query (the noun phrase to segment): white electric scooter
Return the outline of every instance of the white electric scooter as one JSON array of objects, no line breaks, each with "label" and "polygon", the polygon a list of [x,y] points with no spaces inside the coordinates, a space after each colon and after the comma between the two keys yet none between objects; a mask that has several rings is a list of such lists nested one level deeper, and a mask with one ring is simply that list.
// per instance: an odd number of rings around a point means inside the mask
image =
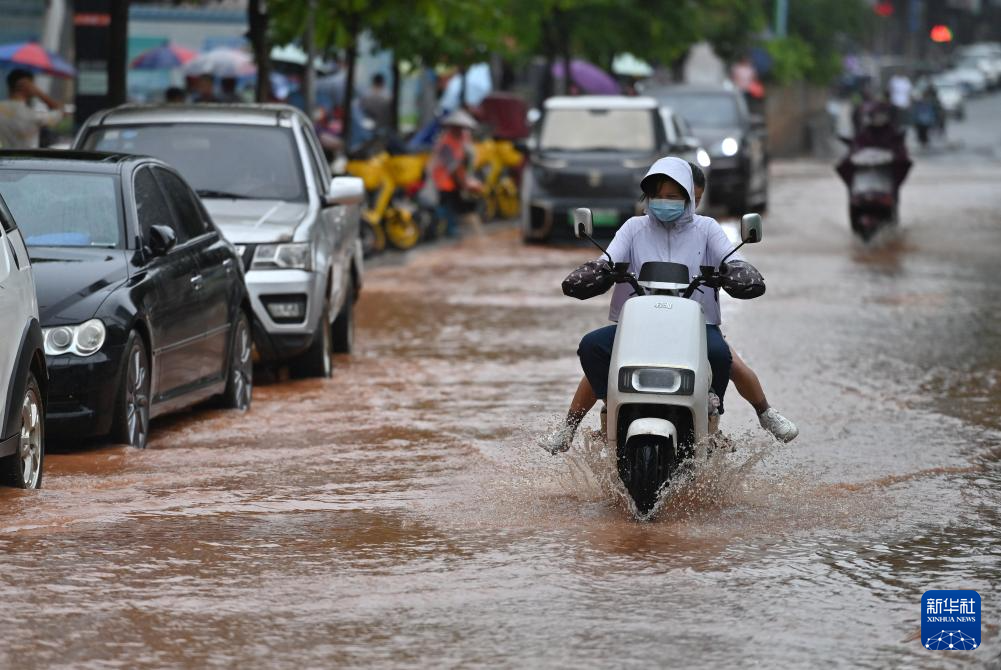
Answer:
[{"label": "white electric scooter", "polygon": [[[619,319],[612,352],[606,403],[607,418],[604,432],[608,446],[616,453],[619,476],[641,514],[648,513],[680,464],[694,454],[694,446],[710,434],[710,388],[712,375],[707,353],[706,324],[701,305],[689,297],[701,287],[718,287],[721,275],[718,266],[702,266],[700,276],[690,279],[687,265],[667,262],[648,262],[643,265],[638,278],[628,271],[628,263],[614,263],[605,249],[592,238],[593,227],[591,210],[579,207],[574,214],[575,236],[590,241],[603,252],[613,266],[617,283],[629,283],[637,295],[624,303]],[[762,222],[759,214],[745,214],[741,222],[741,243],[726,258],[746,243],[756,243],[762,240]]]}]

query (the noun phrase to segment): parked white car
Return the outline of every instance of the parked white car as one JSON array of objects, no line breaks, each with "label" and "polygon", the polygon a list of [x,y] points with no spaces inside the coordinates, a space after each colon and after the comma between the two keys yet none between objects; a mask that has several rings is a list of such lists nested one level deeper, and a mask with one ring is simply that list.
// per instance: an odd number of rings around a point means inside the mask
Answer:
[{"label": "parked white car", "polygon": [[28,253],[22,237],[8,208],[0,197],[0,426],[0,472],[6,483],[20,488],[35,489],[41,486],[44,449],[45,390],[48,382],[36,293]]},{"label": "parked white car", "polygon": [[95,114],[83,125],[73,148],[154,156],[172,165],[197,192],[216,225],[244,258],[246,282],[254,312],[254,343],[262,362],[287,362],[293,375],[307,377],[331,377],[331,354],[352,352],[354,325],[353,309],[363,280],[362,248],[359,233],[361,204],[364,197],[364,183],[356,177],[332,177],[310,120],[298,109],[285,105],[127,105]]}]

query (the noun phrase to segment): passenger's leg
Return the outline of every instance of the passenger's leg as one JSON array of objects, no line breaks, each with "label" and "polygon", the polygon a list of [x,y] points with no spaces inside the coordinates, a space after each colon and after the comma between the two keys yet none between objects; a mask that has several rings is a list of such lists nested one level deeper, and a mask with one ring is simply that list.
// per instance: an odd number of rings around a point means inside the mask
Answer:
[{"label": "passenger's leg", "polygon": [[762,427],[770,432],[778,439],[784,442],[789,442],[798,435],[798,428],[794,423],[769,405],[762,387],[756,374],[739,356],[736,352],[732,352],[732,360],[731,379],[740,394],[754,407]]},{"label": "passenger's leg", "polygon": [[584,417],[597,401],[597,397],[594,392],[586,376],[584,376],[579,383],[577,390],[572,400],[570,408],[565,422],[575,430]]},{"label": "passenger's leg", "polygon": [[540,439],[540,445],[552,453],[569,450],[576,430],[584,417],[597,401],[599,397],[604,398],[607,391],[607,381],[615,330],[615,325],[598,329],[587,334],[582,338],[578,352],[585,375],[579,384],[571,403],[566,419],[555,429]]},{"label": "passenger's leg", "polygon": [[719,413],[722,414],[724,410],[723,401],[726,388],[729,382],[732,359],[730,348],[725,341],[718,326],[706,324],[707,340],[707,352],[713,376],[712,383],[712,389],[720,400]]},{"label": "passenger's leg", "polygon": [[732,362],[731,373],[731,380],[742,397],[749,402],[759,415],[768,409],[769,405],[763,389],[757,376],[754,372],[740,357],[736,352],[731,349]]}]

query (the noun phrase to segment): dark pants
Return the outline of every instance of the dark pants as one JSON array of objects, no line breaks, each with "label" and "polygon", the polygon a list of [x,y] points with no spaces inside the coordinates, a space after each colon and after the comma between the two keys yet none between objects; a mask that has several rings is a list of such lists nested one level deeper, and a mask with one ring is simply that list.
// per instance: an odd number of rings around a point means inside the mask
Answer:
[{"label": "dark pants", "polygon": [[462,193],[456,189],[452,191],[439,191],[438,216],[446,221],[446,235],[450,237],[456,237],[460,234],[459,225],[459,217],[472,212],[476,209],[475,202],[463,197]]},{"label": "dark pants", "polygon": [[[583,337],[579,346],[578,353],[584,373],[598,398],[604,400],[607,395],[607,385],[612,351],[616,329],[614,324],[590,332]],[[723,414],[723,397],[729,381],[732,358],[730,350],[717,325],[706,325],[707,341],[707,352],[713,376],[712,381],[712,389],[720,400],[719,412]]]}]

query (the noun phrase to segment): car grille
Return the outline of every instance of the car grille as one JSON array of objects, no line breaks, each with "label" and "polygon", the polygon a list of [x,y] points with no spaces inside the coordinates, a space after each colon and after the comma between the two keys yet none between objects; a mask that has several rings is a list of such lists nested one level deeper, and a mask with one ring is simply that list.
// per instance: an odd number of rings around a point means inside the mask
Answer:
[{"label": "car grille", "polygon": [[638,179],[634,173],[620,168],[598,167],[586,170],[551,170],[547,172],[545,180],[540,180],[540,184],[548,194],[559,197],[567,196],[613,197],[618,198],[635,196],[639,197]]}]

